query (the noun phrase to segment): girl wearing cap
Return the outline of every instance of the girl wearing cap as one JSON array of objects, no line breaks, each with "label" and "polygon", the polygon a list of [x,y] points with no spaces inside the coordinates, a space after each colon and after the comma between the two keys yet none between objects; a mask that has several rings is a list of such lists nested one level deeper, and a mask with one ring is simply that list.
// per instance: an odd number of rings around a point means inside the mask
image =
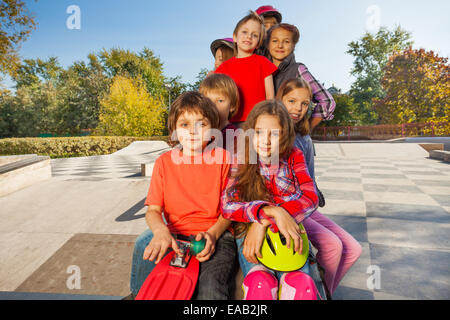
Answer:
[{"label": "girl wearing cap", "polygon": [[215,70],[225,61],[226,61],[234,56],[234,51],[233,38],[223,38],[221,39],[217,39],[212,42],[210,48],[215,60],[214,66],[214,70]]},{"label": "girl wearing cap", "polygon": [[272,27],[273,26],[282,22],[282,17],[281,13],[277,9],[272,6],[268,5],[263,5],[265,6],[260,6],[255,12],[263,18],[266,31]]},{"label": "girl wearing cap", "polygon": [[[272,6],[268,5],[263,5],[265,6],[260,6],[255,12],[261,17],[263,18],[264,24],[264,25],[266,32],[273,26],[282,22],[282,17],[281,13],[277,9]],[[263,43],[256,51],[256,55],[257,54],[264,56],[268,56],[268,52],[267,48],[266,48]]]},{"label": "girl wearing cap", "polygon": [[238,112],[230,121],[239,127],[246,119],[251,110],[257,103],[267,99],[274,99],[274,90],[272,73],[277,70],[276,66],[265,57],[255,54],[254,51],[262,45],[265,32],[263,21],[261,17],[251,10],[250,13],[238,22],[233,33],[234,47],[235,56],[221,64],[215,72],[225,74],[231,77],[235,82],[238,87],[240,94],[240,107]]}]

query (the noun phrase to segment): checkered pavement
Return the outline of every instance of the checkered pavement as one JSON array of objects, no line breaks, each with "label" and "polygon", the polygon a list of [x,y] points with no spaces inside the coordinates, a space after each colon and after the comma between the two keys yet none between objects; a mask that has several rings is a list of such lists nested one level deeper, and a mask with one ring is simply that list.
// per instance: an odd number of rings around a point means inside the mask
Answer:
[{"label": "checkered pavement", "polygon": [[[401,158],[360,156],[345,156],[341,146],[327,146],[328,154],[321,153],[315,159],[317,182],[326,199],[326,206],[320,210],[354,236],[361,243],[363,250],[362,255],[343,280],[334,295],[334,299],[450,299],[450,242],[450,165],[440,161],[422,157]],[[131,155],[114,155],[52,160],[52,170],[54,178],[68,180],[98,180],[132,178],[140,179],[140,163],[152,163],[161,154],[168,150],[159,150],[147,154]],[[380,269],[380,288],[368,288],[374,265]]]},{"label": "checkered pavement", "polygon": [[[363,250],[362,255],[341,283],[335,294],[335,299],[450,299],[450,242],[450,165],[439,161],[425,158],[400,159],[378,158],[315,157],[317,182],[326,199],[326,206],[320,210],[354,236],[361,243]],[[380,288],[369,289],[367,283],[370,276],[374,274],[370,266],[378,266],[380,271]]]}]

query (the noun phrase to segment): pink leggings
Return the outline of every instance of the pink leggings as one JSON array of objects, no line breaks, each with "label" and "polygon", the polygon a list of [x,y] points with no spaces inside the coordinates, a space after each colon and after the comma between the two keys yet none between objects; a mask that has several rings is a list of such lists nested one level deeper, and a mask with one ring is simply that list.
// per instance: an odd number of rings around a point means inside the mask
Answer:
[{"label": "pink leggings", "polygon": [[309,239],[314,247],[318,250],[317,257],[317,261],[325,270],[325,281],[331,295],[333,294],[339,283],[347,272],[360,256],[362,251],[361,245],[347,232],[330,219],[323,215],[316,210],[310,217],[303,221],[303,223]]}]

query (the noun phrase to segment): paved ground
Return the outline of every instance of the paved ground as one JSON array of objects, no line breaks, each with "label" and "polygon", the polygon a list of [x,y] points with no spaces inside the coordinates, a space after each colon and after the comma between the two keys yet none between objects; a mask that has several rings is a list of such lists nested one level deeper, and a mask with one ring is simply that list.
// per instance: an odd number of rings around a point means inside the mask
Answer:
[{"label": "paved ground", "polygon": [[[145,229],[143,202],[151,179],[139,176],[141,163],[150,163],[166,150],[165,143],[136,143],[114,155],[52,160],[53,178],[0,198],[0,299],[115,299],[127,295],[132,251],[134,238]],[[319,186],[326,198],[326,206],[321,210],[353,235],[363,246],[362,256],[343,280],[335,295],[335,299],[450,299],[450,165],[427,157],[427,153],[414,143],[316,143],[316,174]],[[380,270],[380,288],[369,289],[366,282],[374,271]]]}]

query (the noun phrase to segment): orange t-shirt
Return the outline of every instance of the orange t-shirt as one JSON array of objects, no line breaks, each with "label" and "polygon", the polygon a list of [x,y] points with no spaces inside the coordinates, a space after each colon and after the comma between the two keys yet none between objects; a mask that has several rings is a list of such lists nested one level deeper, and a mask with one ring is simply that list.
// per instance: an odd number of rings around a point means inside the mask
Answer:
[{"label": "orange t-shirt", "polygon": [[[218,148],[211,151],[206,151],[201,155],[190,157],[184,156],[179,149],[174,149],[163,154],[155,161],[150,186],[145,205],[156,205],[161,206],[170,232],[190,236],[206,231],[216,223],[221,213],[220,204],[221,193],[226,186],[229,169],[229,152]],[[211,163],[211,158],[207,158],[208,156],[219,161]]]}]

